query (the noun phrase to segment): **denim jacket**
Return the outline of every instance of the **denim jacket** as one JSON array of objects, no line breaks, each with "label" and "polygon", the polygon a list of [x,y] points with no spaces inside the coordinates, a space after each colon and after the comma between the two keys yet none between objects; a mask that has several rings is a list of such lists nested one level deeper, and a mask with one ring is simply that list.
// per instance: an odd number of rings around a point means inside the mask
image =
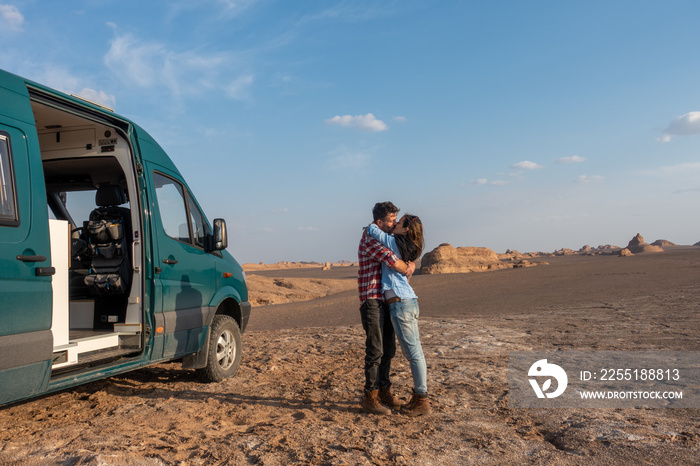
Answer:
[{"label": "denim jacket", "polygon": [[[404,299],[418,298],[408,281],[409,278],[382,263],[382,287],[383,293],[391,289],[399,298]],[[370,224],[367,230],[370,236],[376,239],[397,255],[397,257],[401,258],[399,250],[393,235],[388,234],[384,232],[375,224]]]}]

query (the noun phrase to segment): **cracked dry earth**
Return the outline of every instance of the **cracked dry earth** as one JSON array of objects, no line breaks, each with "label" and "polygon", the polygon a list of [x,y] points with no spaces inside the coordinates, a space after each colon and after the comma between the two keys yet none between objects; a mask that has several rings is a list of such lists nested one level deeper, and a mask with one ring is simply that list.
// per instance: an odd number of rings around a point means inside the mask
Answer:
[{"label": "cracked dry earth", "polygon": [[[509,351],[567,349],[649,349],[698,350],[700,324],[697,318],[698,288],[682,294],[631,299],[588,308],[544,308],[528,315],[465,319],[423,319],[421,328],[434,414],[413,419],[397,414],[378,416],[362,414],[359,409],[362,382],[363,334],[360,326],[248,332],[244,335],[244,359],[237,377],[218,384],[200,384],[192,372],[182,371],[177,363],[163,364],[0,409],[0,464],[34,465],[291,464],[606,464],[697,464],[700,457],[700,409],[512,409],[508,407],[507,361]],[[406,399],[410,391],[410,368],[400,353],[394,360],[394,392]]]}]

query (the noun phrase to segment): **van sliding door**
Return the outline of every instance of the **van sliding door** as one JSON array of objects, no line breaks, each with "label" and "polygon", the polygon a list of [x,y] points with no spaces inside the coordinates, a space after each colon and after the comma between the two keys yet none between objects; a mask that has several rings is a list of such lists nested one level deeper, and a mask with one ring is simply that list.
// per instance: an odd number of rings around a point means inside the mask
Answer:
[{"label": "van sliding door", "polygon": [[[52,270],[50,260],[50,242],[45,190],[36,134],[31,139],[20,129],[0,122],[0,344],[0,404],[33,396],[46,391],[50,377],[53,342],[51,330],[52,318]],[[24,125],[27,132],[34,129],[28,125]],[[30,152],[27,146],[28,142],[35,150]]]}]

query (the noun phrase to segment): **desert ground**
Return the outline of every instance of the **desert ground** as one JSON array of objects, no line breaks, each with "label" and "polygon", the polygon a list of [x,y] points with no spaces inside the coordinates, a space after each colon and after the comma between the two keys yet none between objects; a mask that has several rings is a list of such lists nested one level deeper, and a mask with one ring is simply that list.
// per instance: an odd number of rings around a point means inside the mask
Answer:
[{"label": "desert ground", "polygon": [[[364,337],[359,321],[355,266],[250,271],[251,299],[274,301],[266,289],[286,303],[254,306],[248,328],[243,336],[244,358],[237,376],[218,384],[204,384],[177,363],[163,364],[0,409],[0,465],[327,464],[700,464],[700,409],[516,409],[508,406],[507,352],[537,350],[657,350],[700,351],[700,247],[674,247],[660,253],[619,257],[610,255],[549,257],[547,265],[479,273],[413,276],[412,283],[421,301],[421,336],[428,367],[428,383],[435,413],[412,419],[399,414],[377,416],[360,413]],[[399,350],[393,365],[394,391],[406,400],[412,387],[409,366]]]}]

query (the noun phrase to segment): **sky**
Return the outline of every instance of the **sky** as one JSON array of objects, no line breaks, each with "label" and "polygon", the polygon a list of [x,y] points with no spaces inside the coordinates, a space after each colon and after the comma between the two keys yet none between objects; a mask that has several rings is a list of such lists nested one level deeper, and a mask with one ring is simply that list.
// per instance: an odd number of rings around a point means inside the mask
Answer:
[{"label": "sky", "polygon": [[169,1],[93,0],[53,1],[27,0],[0,3],[0,68],[60,90],[104,103],[148,130],[176,163],[209,219],[226,218],[230,252],[241,262],[356,260],[361,229],[372,221],[371,209],[376,202],[392,201],[402,210],[422,217],[428,252],[442,243],[529,252],[609,244],[623,246],[639,232],[648,243],[661,238],[683,245],[700,242],[700,50],[698,43],[700,1],[504,1],[228,0]]}]

